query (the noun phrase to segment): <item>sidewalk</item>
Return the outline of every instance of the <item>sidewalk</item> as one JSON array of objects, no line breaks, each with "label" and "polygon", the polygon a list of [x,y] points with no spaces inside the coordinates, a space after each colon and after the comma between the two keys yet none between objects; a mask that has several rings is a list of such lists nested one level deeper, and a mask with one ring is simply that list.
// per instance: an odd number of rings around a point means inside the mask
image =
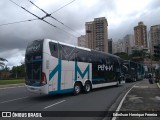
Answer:
[{"label": "sidewalk", "polygon": [[[159,89],[156,83],[152,84],[151,85],[147,79],[144,80],[139,82],[137,82],[128,94],[123,103],[121,107],[120,111],[125,111],[130,112],[135,111],[137,112],[142,111],[139,113],[144,113],[148,111],[154,113],[154,111],[159,111],[160,113],[160,87]],[[160,120],[160,117],[120,117],[115,120],[118,120],[149,120]]]}]

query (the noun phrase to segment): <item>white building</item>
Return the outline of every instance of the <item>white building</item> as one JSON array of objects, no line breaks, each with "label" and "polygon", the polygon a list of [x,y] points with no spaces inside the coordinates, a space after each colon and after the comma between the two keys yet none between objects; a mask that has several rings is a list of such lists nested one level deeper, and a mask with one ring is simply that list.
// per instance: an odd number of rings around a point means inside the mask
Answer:
[{"label": "white building", "polygon": [[78,46],[83,47],[87,47],[87,43],[85,37],[85,35],[80,35],[82,36],[78,37]]},{"label": "white building", "polygon": [[119,39],[118,41],[113,43],[113,53],[119,53],[124,52],[128,54],[128,55],[132,54],[132,49],[135,45],[135,42],[134,35],[130,34],[127,34],[126,37],[125,35],[123,39]]},{"label": "white building", "polygon": [[124,44],[122,39],[117,40],[119,41],[113,42],[113,53],[119,53],[124,52]]},{"label": "white building", "polygon": [[132,54],[132,49],[135,45],[135,42],[134,35],[130,34],[128,34],[123,38],[123,42],[124,52],[128,54],[128,55]]}]

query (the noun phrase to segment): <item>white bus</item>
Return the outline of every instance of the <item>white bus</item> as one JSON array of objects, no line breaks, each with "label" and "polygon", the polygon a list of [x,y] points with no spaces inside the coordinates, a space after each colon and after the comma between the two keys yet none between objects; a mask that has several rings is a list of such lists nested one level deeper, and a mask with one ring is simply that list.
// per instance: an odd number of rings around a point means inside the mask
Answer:
[{"label": "white bus", "polygon": [[25,81],[27,90],[32,92],[46,94],[56,94],[63,93],[72,92],[76,95],[82,92],[86,92],[87,93],[91,91],[91,89],[97,88],[114,85],[118,85],[122,84],[121,73],[121,59],[116,56],[111,54],[107,54],[103,52],[93,50],[86,48],[79,47],[60,42],[54,40],[46,39],[41,40],[36,40],[28,44],[26,51],[25,58],[25,62],[26,76]]}]

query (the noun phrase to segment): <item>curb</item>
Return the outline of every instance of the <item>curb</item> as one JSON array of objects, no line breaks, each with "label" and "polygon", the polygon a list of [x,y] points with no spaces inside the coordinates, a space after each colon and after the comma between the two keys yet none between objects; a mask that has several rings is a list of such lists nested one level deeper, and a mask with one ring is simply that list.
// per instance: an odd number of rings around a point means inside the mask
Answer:
[{"label": "curb", "polygon": [[157,84],[158,88],[160,88],[160,84],[158,82]]},{"label": "curb", "polygon": [[21,86],[26,85],[24,83],[20,83],[18,84],[10,84],[4,85],[0,85],[0,88],[10,87]]}]

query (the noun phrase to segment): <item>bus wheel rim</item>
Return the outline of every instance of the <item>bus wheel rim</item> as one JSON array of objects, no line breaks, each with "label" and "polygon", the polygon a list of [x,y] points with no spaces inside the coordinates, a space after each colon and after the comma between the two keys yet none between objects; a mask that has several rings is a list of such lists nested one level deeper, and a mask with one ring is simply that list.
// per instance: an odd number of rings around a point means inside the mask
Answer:
[{"label": "bus wheel rim", "polygon": [[78,93],[80,92],[80,86],[76,85],[78,86],[75,86],[75,90],[77,94]]},{"label": "bus wheel rim", "polygon": [[88,84],[86,84],[86,90],[87,92],[90,91],[90,85]]}]

